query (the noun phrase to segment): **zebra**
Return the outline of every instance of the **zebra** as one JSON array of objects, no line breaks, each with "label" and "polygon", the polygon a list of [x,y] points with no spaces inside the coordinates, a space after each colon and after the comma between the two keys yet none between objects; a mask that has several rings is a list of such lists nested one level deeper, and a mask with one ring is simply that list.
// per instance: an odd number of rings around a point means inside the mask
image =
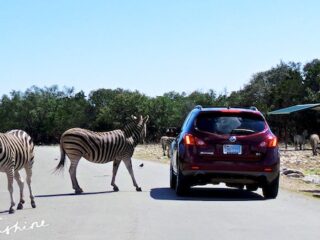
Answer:
[{"label": "zebra", "polygon": [[318,134],[312,134],[310,137],[310,144],[312,148],[313,156],[316,156],[317,154],[317,148],[320,142],[320,139]]},{"label": "zebra", "polygon": [[160,140],[160,141],[162,148],[163,152],[163,156],[166,156],[166,151],[167,153],[167,157],[171,158],[170,150],[170,146],[173,141],[174,141],[175,137],[162,136]]},{"label": "zebra", "polygon": [[294,136],[294,142],[295,150],[298,150],[298,146],[300,150],[304,150],[305,140],[303,136],[301,135],[297,135],[299,134],[295,135]]},{"label": "zebra", "polygon": [[11,205],[9,211],[10,214],[14,213],[14,208],[15,204],[13,196],[13,178],[17,181],[20,191],[20,199],[19,203],[17,207],[18,210],[23,209],[23,204],[25,203],[24,198],[23,189],[24,191],[24,182],[19,172],[23,167],[26,172],[26,180],[29,188],[31,203],[32,208],[36,208],[36,206],[32,192],[31,186],[32,168],[34,161],[34,146],[33,142],[31,138],[25,131],[21,130],[12,130],[5,133],[0,133],[0,171],[6,173],[8,181],[8,188],[10,195],[11,201]]},{"label": "zebra", "polygon": [[298,150],[298,145],[300,149],[300,150],[304,150],[306,142],[306,138],[308,135],[308,134],[307,130],[304,130],[302,134],[302,135],[297,134],[295,135],[294,136],[294,140],[295,150]]},{"label": "zebra", "polygon": [[119,189],[115,182],[116,175],[121,161],[123,161],[132,179],[133,184],[136,188],[136,191],[142,191],[135,179],[132,167],[132,163],[131,159],[136,146],[142,138],[145,138],[146,132],[146,124],[150,116],[143,117],[141,115],[140,118],[133,117],[131,121],[121,130],[121,129],[106,132],[94,132],[86,129],[78,128],[73,128],[66,131],[62,134],[60,141],[60,146],[61,156],[60,161],[56,169],[56,171],[63,169],[65,162],[65,156],[67,155],[70,161],[70,165],[69,172],[73,188],[76,194],[81,194],[83,191],[79,185],[76,176],[76,172],[79,161],[82,157],[91,162],[101,164],[113,161],[113,171],[111,184],[114,191],[119,191]]}]

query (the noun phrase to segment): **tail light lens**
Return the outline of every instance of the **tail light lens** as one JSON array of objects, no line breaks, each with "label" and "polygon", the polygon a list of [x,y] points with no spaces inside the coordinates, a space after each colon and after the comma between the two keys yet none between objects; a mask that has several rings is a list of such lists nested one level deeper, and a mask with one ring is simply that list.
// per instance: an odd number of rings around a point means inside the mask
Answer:
[{"label": "tail light lens", "polygon": [[278,146],[278,140],[276,136],[272,135],[268,135],[265,141],[264,141],[260,143],[260,147],[274,148]]},{"label": "tail light lens", "polygon": [[195,139],[193,135],[189,134],[188,134],[184,136],[184,144],[187,145],[195,145]]},{"label": "tail light lens", "polygon": [[186,134],[184,137],[184,143],[185,145],[194,146],[204,146],[206,145],[204,141],[196,137],[191,134]]}]

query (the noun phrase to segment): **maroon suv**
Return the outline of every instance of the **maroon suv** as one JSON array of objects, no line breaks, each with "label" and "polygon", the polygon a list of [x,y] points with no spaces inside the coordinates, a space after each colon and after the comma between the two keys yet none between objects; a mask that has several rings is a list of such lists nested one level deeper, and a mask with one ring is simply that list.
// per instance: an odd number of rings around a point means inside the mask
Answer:
[{"label": "maroon suv", "polygon": [[228,186],[243,189],[245,186],[247,190],[252,191],[262,187],[264,198],[276,198],[279,186],[279,169],[280,161],[278,145],[276,136],[272,133],[264,117],[257,109],[253,107],[249,109],[235,108],[204,108],[198,106],[189,113],[178,136],[171,146],[172,154],[170,168],[170,187],[174,189],[178,195],[182,195],[186,193],[191,186],[199,185],[224,183]]}]

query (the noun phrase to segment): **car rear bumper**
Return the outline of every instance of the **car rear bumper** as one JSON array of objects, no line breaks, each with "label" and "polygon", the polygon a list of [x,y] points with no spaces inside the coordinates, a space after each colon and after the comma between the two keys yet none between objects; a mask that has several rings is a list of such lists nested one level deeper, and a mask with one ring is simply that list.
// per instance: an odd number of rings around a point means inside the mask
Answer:
[{"label": "car rear bumper", "polygon": [[270,183],[279,176],[279,169],[280,165],[279,163],[269,166],[265,166],[258,164],[239,163],[230,165],[230,163],[224,165],[223,163],[206,165],[207,164],[194,164],[184,163],[181,167],[181,172],[189,181],[191,185],[200,185],[210,183],[217,184],[221,183],[251,185],[249,184],[257,185],[261,187],[266,184]]}]

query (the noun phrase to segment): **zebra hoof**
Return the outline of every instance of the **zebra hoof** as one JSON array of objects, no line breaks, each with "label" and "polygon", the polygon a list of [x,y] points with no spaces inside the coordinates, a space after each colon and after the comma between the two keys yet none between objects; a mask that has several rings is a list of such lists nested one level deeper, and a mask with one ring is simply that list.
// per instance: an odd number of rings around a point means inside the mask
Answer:
[{"label": "zebra hoof", "polygon": [[36,208],[36,205],[34,201],[32,201],[31,204],[32,208]]},{"label": "zebra hoof", "polygon": [[75,194],[79,194],[83,193],[83,191],[80,187],[80,189],[75,190]]},{"label": "zebra hoof", "polygon": [[113,189],[116,193],[117,192],[119,191],[119,188],[116,186],[114,186]]},{"label": "zebra hoof", "polygon": [[12,214],[16,211],[12,208],[9,209],[9,214]]},{"label": "zebra hoof", "polygon": [[23,202],[20,202],[17,207],[17,210],[19,210],[23,209]]},{"label": "zebra hoof", "polygon": [[136,187],[136,191],[141,192],[143,190],[139,187]]}]

